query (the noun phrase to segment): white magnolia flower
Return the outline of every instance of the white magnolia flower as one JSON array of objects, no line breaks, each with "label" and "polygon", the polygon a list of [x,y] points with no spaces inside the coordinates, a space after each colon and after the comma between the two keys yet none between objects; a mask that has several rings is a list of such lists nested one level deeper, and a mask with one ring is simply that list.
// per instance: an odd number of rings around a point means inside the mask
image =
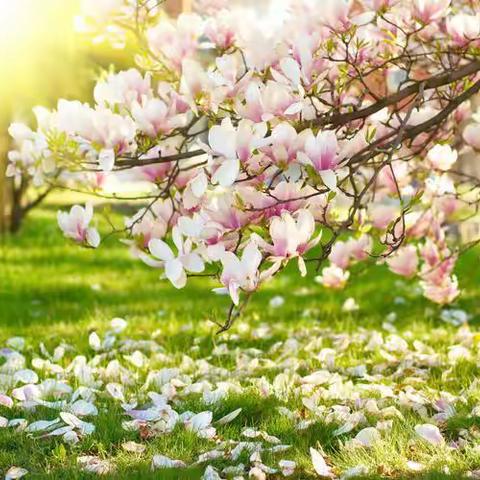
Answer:
[{"label": "white magnolia flower", "polygon": [[262,256],[255,242],[251,241],[245,248],[240,259],[232,252],[225,252],[222,258],[223,272],[222,271],[221,281],[225,289],[214,289],[218,293],[225,293],[225,290],[229,293],[232,300],[235,305],[239,305],[239,299],[240,289],[249,292],[255,290],[258,284],[259,278],[258,268],[262,260]]},{"label": "white magnolia flower", "polygon": [[249,120],[241,120],[237,128],[233,126],[230,119],[226,117],[221,125],[217,125],[211,128],[209,134],[209,142],[210,148],[206,147],[206,151],[216,158],[215,164],[216,166],[212,179],[213,184],[217,183],[224,188],[233,185],[239,175],[241,163],[247,162],[250,158],[254,150],[266,146],[270,143],[270,139],[265,137],[267,130],[267,125],[263,123],[256,124]]},{"label": "white magnolia flower", "polygon": [[99,247],[100,241],[100,236],[97,230],[89,225],[93,217],[93,208],[91,204],[87,203],[85,207],[83,207],[76,205],[72,207],[69,213],[63,212],[58,212],[58,222],[60,229],[64,232],[65,237],[70,238],[76,242],[82,244],[95,248]]},{"label": "white magnolia flower", "polygon": [[183,240],[182,235],[178,228],[174,228],[172,237],[178,252],[177,257],[168,244],[162,240],[158,239],[152,239],[149,243],[149,249],[152,255],[162,261],[161,265],[165,270],[165,275],[176,288],[182,288],[186,285],[187,279],[186,272],[199,273],[204,270],[204,264],[203,260],[198,253],[192,251],[192,243],[190,239]]},{"label": "white magnolia flower", "polygon": [[429,163],[433,168],[444,171],[448,171],[454,165],[458,158],[458,152],[450,147],[449,145],[436,145],[427,153],[427,159]]}]

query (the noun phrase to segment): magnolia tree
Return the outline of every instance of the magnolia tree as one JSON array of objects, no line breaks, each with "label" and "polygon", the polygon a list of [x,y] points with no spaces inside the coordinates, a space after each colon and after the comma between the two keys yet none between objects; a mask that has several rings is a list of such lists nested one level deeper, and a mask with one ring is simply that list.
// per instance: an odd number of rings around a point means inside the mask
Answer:
[{"label": "magnolia tree", "polygon": [[[419,280],[425,298],[442,305],[455,301],[460,292],[454,268],[458,255],[473,244],[461,245],[448,231],[477,212],[480,201],[480,183],[457,168],[458,155],[467,150],[480,149],[480,114],[472,114],[470,100],[480,91],[480,7],[476,0],[294,0],[269,23],[245,17],[245,10],[228,9],[225,1],[198,1],[195,12],[169,20],[158,3],[147,0],[85,0],[83,22],[95,34],[120,46],[130,36],[136,38],[138,68],[106,75],[94,88],[94,105],[60,99],[57,110],[42,114],[36,130],[14,124],[10,129],[19,149],[11,153],[9,171],[13,176],[27,169],[39,184],[52,185],[60,172],[67,173],[71,187],[109,198],[101,189],[105,179],[114,176],[119,186],[141,181],[149,187],[137,195],[110,194],[113,201],[129,199],[143,202],[135,214],[112,232],[121,236],[135,257],[163,274],[177,288],[185,287],[190,276],[210,276],[218,281],[216,292],[231,296],[230,314],[221,329],[227,329],[253,293],[293,261],[303,277],[309,268],[318,273],[316,280],[328,289],[342,289],[349,279],[351,267],[359,263],[385,263],[394,274]],[[90,204],[59,213],[58,222],[65,236],[84,246],[97,248],[101,241]]]}]

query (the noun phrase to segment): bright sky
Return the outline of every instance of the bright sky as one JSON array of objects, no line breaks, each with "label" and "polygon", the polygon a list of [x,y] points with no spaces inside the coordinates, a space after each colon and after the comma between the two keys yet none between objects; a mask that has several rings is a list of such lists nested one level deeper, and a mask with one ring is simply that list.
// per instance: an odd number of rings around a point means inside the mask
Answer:
[{"label": "bright sky", "polygon": [[34,102],[37,97],[39,102],[49,96],[65,73],[61,70],[67,66],[74,50],[72,20],[73,16],[76,11],[77,0],[0,0],[0,100],[2,107],[1,115],[5,115],[10,108],[15,111]]}]

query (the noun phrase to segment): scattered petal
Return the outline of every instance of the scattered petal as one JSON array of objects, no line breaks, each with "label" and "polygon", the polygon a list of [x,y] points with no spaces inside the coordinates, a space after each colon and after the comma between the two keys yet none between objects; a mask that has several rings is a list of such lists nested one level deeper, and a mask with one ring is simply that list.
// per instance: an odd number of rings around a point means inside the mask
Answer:
[{"label": "scattered petal", "polygon": [[445,441],[438,427],[434,425],[430,424],[419,425],[415,426],[415,431],[422,439],[435,446],[444,445]]},{"label": "scattered petal", "polygon": [[314,448],[310,448],[310,452],[312,463],[316,473],[321,477],[329,478],[333,476],[331,469],[326,463],[324,458],[320,452]]},{"label": "scattered petal", "polygon": [[29,473],[27,469],[15,466],[13,466],[6,472],[5,479],[6,480],[13,480],[18,479],[23,477]]},{"label": "scattered petal", "polygon": [[219,419],[216,423],[218,425],[223,425],[227,424],[231,422],[238,417],[242,410],[242,408],[239,408]]},{"label": "scattered petal", "polygon": [[183,468],[187,466],[183,461],[177,460],[173,460],[168,457],[158,454],[152,458],[152,470],[164,468]]}]

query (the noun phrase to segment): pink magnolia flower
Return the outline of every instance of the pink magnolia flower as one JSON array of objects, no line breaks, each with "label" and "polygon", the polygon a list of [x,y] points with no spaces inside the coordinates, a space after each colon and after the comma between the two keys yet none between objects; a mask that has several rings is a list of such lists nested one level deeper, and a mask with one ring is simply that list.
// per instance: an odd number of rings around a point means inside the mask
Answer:
[{"label": "pink magnolia flower", "polygon": [[462,206],[462,202],[453,195],[447,195],[436,200],[435,204],[443,214],[446,218],[450,217],[456,213]]},{"label": "pink magnolia flower", "polygon": [[178,228],[174,228],[172,237],[178,252],[176,255],[167,243],[160,239],[151,239],[148,245],[151,254],[155,257],[162,261],[157,264],[153,262],[151,266],[164,267],[166,276],[173,286],[179,289],[183,288],[187,282],[187,276],[186,272],[199,273],[204,270],[204,263],[200,255],[192,250],[192,241],[188,239],[184,242],[181,234]]},{"label": "pink magnolia flower", "polygon": [[142,247],[147,247],[153,238],[162,239],[166,234],[170,225],[173,223],[174,217],[172,202],[167,200],[162,201],[158,201],[148,209],[141,209],[132,217],[125,220],[125,224],[126,228],[130,229],[133,236],[141,238]]},{"label": "pink magnolia flower", "polygon": [[164,163],[148,165],[143,167],[139,167],[138,171],[141,178],[153,183],[157,183],[163,181],[166,177],[171,168],[171,162],[166,162]]},{"label": "pink magnolia flower", "polygon": [[471,101],[465,101],[455,110],[454,115],[455,122],[458,124],[462,123],[470,117],[472,113],[472,105]]},{"label": "pink magnolia flower", "polygon": [[351,253],[350,245],[346,242],[338,241],[333,246],[330,254],[328,258],[330,262],[343,270],[345,270],[349,267],[350,263]]},{"label": "pink magnolia flower", "polygon": [[218,224],[224,230],[236,230],[241,228],[247,224],[252,216],[251,212],[244,211],[236,208],[236,195],[233,193],[224,192],[224,193],[217,195],[211,197],[205,211],[209,218],[214,224]]},{"label": "pink magnolia flower", "polygon": [[343,289],[347,282],[350,275],[350,272],[343,270],[335,265],[330,265],[332,266],[326,267],[322,270],[322,275],[315,278],[316,282],[321,284],[325,287],[337,290],[338,289]]},{"label": "pink magnolia flower", "polygon": [[182,73],[180,88],[180,92],[184,97],[189,106],[194,112],[198,112],[198,107],[196,99],[200,96],[205,99],[208,99],[214,87],[214,83],[202,65],[198,61],[188,58],[183,60],[181,67]]},{"label": "pink magnolia flower", "polygon": [[371,238],[367,235],[362,235],[359,239],[352,238],[345,242],[343,241],[337,241],[333,246],[330,254],[328,258],[332,264],[344,270],[345,270],[349,267],[352,260],[360,261],[364,260],[368,257],[372,242]]},{"label": "pink magnolia flower", "polygon": [[344,0],[340,1],[336,0],[324,0],[322,4],[323,19],[323,23],[334,30],[341,29],[347,30],[351,25],[349,17],[350,8],[353,4],[353,0]]},{"label": "pink magnolia flower", "polygon": [[269,121],[276,117],[279,118],[287,118],[291,116],[296,116],[302,109],[302,104],[288,86],[275,81],[268,81],[266,85],[252,81],[247,88],[245,92],[245,103],[237,99],[235,110],[243,117],[258,123],[265,121]]},{"label": "pink magnolia flower", "polygon": [[100,241],[100,236],[98,232],[95,228],[89,226],[93,218],[93,208],[91,204],[87,203],[85,207],[74,205],[69,212],[58,212],[57,218],[59,227],[63,232],[66,237],[71,239],[78,243],[86,245],[95,248],[99,247]]},{"label": "pink magnolia flower", "polygon": [[391,163],[391,167],[386,165],[380,172],[378,176],[378,181],[379,185],[385,188],[391,194],[397,195],[398,188],[402,189],[404,187],[410,184],[409,167],[407,162],[399,161],[395,161]]},{"label": "pink magnolia flower", "polygon": [[467,144],[471,146],[476,150],[480,150],[480,123],[473,123],[468,125],[465,129],[463,133],[463,137]]},{"label": "pink magnolia flower", "polygon": [[371,250],[372,246],[372,238],[366,234],[360,236],[360,238],[356,239],[352,238],[347,241],[351,256],[356,260],[361,261],[367,259]]},{"label": "pink magnolia flower", "polygon": [[189,180],[185,189],[182,196],[184,205],[187,210],[191,211],[199,207],[200,207],[208,188],[208,178],[206,174],[203,170],[200,170],[197,175]]},{"label": "pink magnolia flower", "polygon": [[427,159],[431,167],[443,171],[449,171],[458,158],[458,152],[450,147],[449,145],[436,145],[427,153]]},{"label": "pink magnolia flower", "polygon": [[[263,193],[252,187],[244,188],[239,191],[240,196],[247,206],[259,216],[269,218],[277,216],[281,216],[282,212],[287,211],[293,213],[307,206],[307,202],[305,198],[314,193],[313,189],[307,186],[303,187],[296,182],[281,181],[273,189],[269,195]],[[311,210],[312,214],[318,213],[318,211],[312,208]]]},{"label": "pink magnolia flower", "polygon": [[93,111],[88,104],[75,101],[59,100],[57,105],[56,124],[57,129],[62,132],[73,135],[79,135],[86,138],[91,134],[92,124],[91,120]]},{"label": "pink magnolia flower", "polygon": [[[132,172],[135,180],[145,180],[154,183],[162,182],[167,176],[173,165],[173,162],[163,162],[159,163],[153,163],[139,167],[135,167]],[[172,137],[160,142],[140,157],[141,161],[148,163],[148,161],[176,154],[181,142],[181,138],[177,136],[176,137]],[[180,176],[176,180],[180,180]]]},{"label": "pink magnolia flower", "polygon": [[151,99],[143,98],[141,103],[135,102],[133,103],[131,111],[133,117],[139,130],[151,137],[155,137],[160,133],[167,134],[182,124],[182,117],[178,116],[172,116],[167,106],[162,100],[154,98]]},{"label": "pink magnolia flower", "polygon": [[414,211],[407,213],[405,217],[406,231],[406,236],[409,238],[419,239],[424,237],[430,229],[432,222],[433,215],[431,210],[424,211],[418,210],[420,211]]},{"label": "pink magnolia flower", "polygon": [[330,215],[330,213],[334,208],[336,203],[334,198],[333,202],[328,198],[328,194],[324,194],[320,195],[316,195],[312,197],[308,200],[308,208],[311,212],[317,222],[328,223]]},{"label": "pink magnolia flower", "polygon": [[207,155],[199,157],[194,157],[186,161],[181,165],[185,170],[179,173],[175,180],[175,185],[178,189],[182,190],[188,186],[190,182],[196,178],[199,173],[199,169],[194,167],[199,163],[200,158],[202,162],[207,160]]},{"label": "pink magnolia flower", "polygon": [[436,198],[440,198],[446,194],[456,194],[456,188],[455,184],[453,180],[446,172],[442,174],[433,174],[428,177],[425,181],[425,191],[423,197],[423,199],[427,201],[431,201]]},{"label": "pink magnolia flower", "polygon": [[12,123],[7,131],[13,139],[15,144],[15,148],[8,152],[8,163],[6,171],[7,177],[15,177],[20,180],[22,175],[27,173],[32,175],[34,185],[39,186],[43,184],[44,180],[44,174],[49,174],[55,172],[56,168],[56,162],[50,151],[47,138],[43,132],[39,130],[34,132],[26,125],[22,123]]},{"label": "pink magnolia flower", "polygon": [[115,161],[115,155],[124,153],[134,147],[134,141],[136,134],[135,124],[130,118],[115,114],[106,109],[93,111],[91,118],[92,125],[92,129],[89,134],[85,138],[94,144],[99,145],[103,147],[98,156],[98,160],[100,168],[105,171],[109,171],[113,169]]},{"label": "pink magnolia flower", "polygon": [[219,104],[227,98],[235,98],[238,93],[245,90],[245,87],[249,84],[252,74],[246,70],[241,55],[237,52],[233,54],[226,54],[216,59],[215,63],[216,69],[208,74],[212,82],[215,87],[212,92],[213,102],[214,105]]},{"label": "pink magnolia flower", "polygon": [[447,32],[451,35],[455,43],[462,46],[473,40],[478,40],[480,35],[480,14],[472,15],[462,13],[447,18],[446,23]]},{"label": "pink magnolia flower", "polygon": [[208,19],[206,23],[204,32],[206,37],[217,47],[223,50],[226,50],[234,44],[236,35],[235,24],[238,20],[238,16],[233,12],[223,10],[220,15],[217,15]]},{"label": "pink magnolia flower", "polygon": [[432,239],[428,238],[425,243],[420,249],[420,254],[422,258],[429,266],[433,266],[439,263],[441,259],[440,251],[438,247]]},{"label": "pink magnolia flower", "polygon": [[186,113],[190,111],[190,107],[188,103],[186,98],[177,91],[176,87],[164,81],[160,81],[157,88],[157,91],[160,98],[162,100],[169,106],[169,111],[174,112],[177,114]]},{"label": "pink magnolia flower", "polygon": [[298,258],[299,269],[303,277],[307,273],[305,264],[302,255],[319,243],[320,237],[311,240],[315,230],[315,221],[310,211],[303,209],[296,212],[296,219],[289,212],[283,212],[281,217],[274,217],[271,222],[269,230],[273,245],[270,245],[260,239],[258,240],[261,246],[272,255],[271,259],[275,262],[280,262],[285,259]]},{"label": "pink magnolia flower", "polygon": [[93,130],[92,135],[87,138],[93,142],[97,143],[108,149],[114,149],[120,153],[126,151],[134,140],[136,133],[135,123],[129,118],[113,113],[109,110],[95,110],[91,118]]},{"label": "pink magnolia flower", "polygon": [[399,1],[400,0],[369,0],[369,2],[374,10],[381,10],[385,8],[390,7]]},{"label": "pink magnolia flower", "polygon": [[[262,255],[255,242],[250,241],[244,249],[241,259],[236,256],[233,252],[225,252],[221,260],[223,267],[223,271],[221,277],[221,281],[230,295],[232,300],[235,305],[239,305],[239,298],[240,290],[247,292],[251,292],[257,289],[260,276],[258,270],[262,260]],[[218,293],[223,293],[225,289],[214,289]]]},{"label": "pink magnolia flower", "polygon": [[281,70],[279,71],[274,69],[273,68],[271,72],[273,77],[277,82],[282,83],[289,86],[294,90],[300,90],[302,81],[302,73],[300,65],[296,59],[289,56],[280,60],[278,68]]},{"label": "pink magnolia flower", "polygon": [[203,30],[203,22],[199,16],[195,14],[181,14],[176,21],[161,19],[157,25],[148,30],[147,35],[149,46],[155,54],[162,55],[168,59],[174,67],[180,70],[183,62],[186,58],[191,58],[196,52],[198,48],[198,42]]},{"label": "pink magnolia flower", "polygon": [[265,149],[265,153],[274,160],[277,165],[284,166],[294,162],[297,158],[297,153],[303,148],[305,141],[305,131],[299,134],[291,124],[284,122],[278,125],[273,129],[271,138],[272,142],[272,147]]},{"label": "pink magnolia flower", "polygon": [[382,230],[386,229],[394,220],[398,218],[399,210],[397,206],[391,205],[373,204],[375,205],[371,205],[369,211],[372,223],[375,228]]},{"label": "pink magnolia flower", "polygon": [[126,71],[122,71],[116,74],[111,74],[103,81],[99,81],[96,85],[94,91],[94,98],[98,105],[105,106],[113,106],[118,105],[128,107],[135,102],[141,102],[142,98],[151,96],[151,78],[149,74],[144,76],[137,70],[132,68]]},{"label": "pink magnolia flower", "polygon": [[408,245],[399,249],[394,255],[388,257],[386,261],[390,270],[394,273],[408,278],[412,277],[416,274],[419,262],[417,251],[416,247],[412,245]]},{"label": "pink magnolia flower", "polygon": [[275,64],[280,59],[279,52],[281,49],[282,40],[281,36],[276,35],[266,29],[264,23],[255,21],[247,22],[243,16],[242,20],[238,23],[237,39],[236,43],[243,51],[248,69],[260,72]]},{"label": "pink magnolia flower", "polygon": [[414,12],[417,18],[421,20],[425,24],[436,21],[443,17],[446,14],[452,0],[414,0]]},{"label": "pink magnolia flower", "polygon": [[282,72],[287,76],[294,87],[298,87],[298,82],[302,82],[303,86],[308,90],[321,81],[328,72],[326,68],[327,63],[323,59],[316,57],[315,52],[320,41],[321,35],[316,30],[307,34],[300,35],[294,42],[292,46],[293,50],[293,58],[298,66],[296,66],[290,59],[286,65],[285,62],[281,65]]},{"label": "pink magnolia flower", "polygon": [[433,283],[425,282],[420,282],[423,289],[424,296],[433,302],[438,304],[443,305],[451,303],[459,296],[460,292],[458,288],[458,281],[456,276],[447,276],[441,284],[438,285]]},{"label": "pink magnolia flower", "polygon": [[433,285],[440,285],[444,283],[445,279],[451,275],[454,269],[456,263],[457,257],[454,255],[449,255],[449,252],[446,252],[445,259],[439,260],[435,263],[425,263],[422,267],[420,274],[421,278],[426,282]]},{"label": "pink magnolia flower", "polygon": [[321,176],[326,186],[332,190],[336,190],[336,176],[334,172],[338,164],[338,143],[334,132],[330,131],[319,132],[315,138],[314,134],[310,130],[306,136],[304,152],[299,152],[298,158],[302,163],[312,165]]},{"label": "pink magnolia flower", "polygon": [[135,147],[136,126],[132,119],[115,113],[106,108],[100,107],[94,110],[87,105],[75,101],[71,102],[62,100],[58,104],[58,110],[56,118],[57,128],[61,131],[76,136],[80,142],[102,148],[98,154],[99,166],[105,171],[113,169],[116,154],[121,154]]}]

